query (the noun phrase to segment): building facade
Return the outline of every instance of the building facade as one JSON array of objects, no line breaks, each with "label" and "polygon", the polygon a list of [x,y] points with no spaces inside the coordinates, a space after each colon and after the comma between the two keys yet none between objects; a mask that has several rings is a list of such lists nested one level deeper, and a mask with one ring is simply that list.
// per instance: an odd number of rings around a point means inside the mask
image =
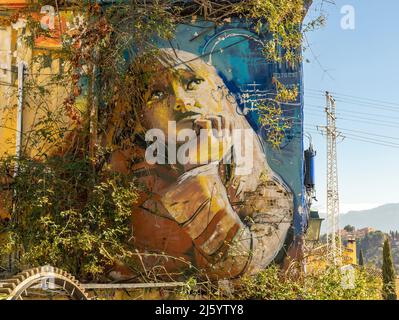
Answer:
[{"label": "building facade", "polygon": [[[251,23],[233,17],[220,26],[197,17],[185,24],[179,24],[172,42],[154,39],[163,56],[162,60],[154,61],[151,67],[156,69],[149,90],[146,94],[146,108],[140,109],[147,125],[146,129],[170,129],[169,123],[175,122],[174,135],[179,135],[181,128],[246,130],[253,134],[254,139],[250,144],[251,164],[245,173],[239,173],[240,165],[237,161],[239,157],[237,144],[231,143],[216,156],[216,160],[201,166],[179,167],[174,163],[147,163],[143,157],[130,166],[132,146],[113,145],[115,152],[110,155],[110,167],[117,172],[136,173],[148,192],[140,198],[139,205],[132,210],[134,237],[132,245],[146,252],[165,252],[170,256],[181,257],[215,277],[235,277],[263,269],[273,261],[281,261],[291,249],[299,248],[307,226],[308,216],[304,185],[303,98],[303,75],[301,66],[292,67],[287,63],[269,62],[264,55],[264,43],[271,36],[267,32],[257,33]],[[49,76],[62,73],[66,63],[56,54],[62,47],[60,29],[67,33],[77,27],[75,13],[64,11],[50,17],[47,9],[35,14],[37,20],[49,28],[51,35],[34,39],[34,46],[26,46],[21,39],[27,31],[23,16],[10,25],[0,26],[0,120],[0,152],[2,156],[15,153],[15,129],[17,125],[18,65],[23,61],[26,65],[26,78],[34,77],[37,82],[44,83],[49,92],[45,102],[30,98],[23,111],[23,143],[28,144],[31,131],[36,125],[42,113],[55,112],[68,93],[62,85],[48,81]],[[271,106],[281,110],[281,120],[286,126],[280,146],[276,149],[268,141],[269,130],[261,123],[262,113]],[[295,101],[283,103],[276,102],[276,81],[287,88],[297,88],[299,93]],[[26,1],[0,1],[4,14],[12,14],[13,10],[24,5]],[[179,271],[185,266],[170,260],[162,263],[169,271]],[[132,277],[121,268],[114,272],[115,278]],[[24,149],[34,158],[37,145],[29,145]],[[39,56],[47,61],[44,68],[35,65]],[[229,156],[234,163],[222,163]],[[144,263],[151,266],[154,262],[151,258]],[[242,253],[238,256],[234,254],[237,249]],[[136,57],[125,57],[133,62]],[[86,106],[76,106],[79,111]]]}]

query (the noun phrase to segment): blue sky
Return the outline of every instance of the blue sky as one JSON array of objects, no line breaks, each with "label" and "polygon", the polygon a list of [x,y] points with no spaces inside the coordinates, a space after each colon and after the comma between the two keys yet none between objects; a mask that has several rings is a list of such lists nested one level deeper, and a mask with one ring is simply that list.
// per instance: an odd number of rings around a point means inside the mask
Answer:
[{"label": "blue sky", "polygon": [[[346,131],[349,137],[338,145],[338,157],[341,212],[371,208],[386,203],[399,203],[399,43],[399,1],[395,0],[366,1],[354,0],[336,0],[334,5],[325,3],[323,9],[328,16],[326,26],[318,30],[308,33],[307,37],[311,50],[306,50],[305,57],[311,63],[304,63],[305,99],[305,128],[319,124],[324,125],[326,121],[323,113],[325,102],[322,97],[322,93],[313,90],[336,92],[338,116],[337,126],[351,131]],[[317,179],[317,193],[319,201],[314,207],[325,213],[326,185],[326,145],[325,138],[308,129],[312,133],[314,145],[318,153],[316,165]],[[352,5],[355,10],[355,30],[345,30],[341,28],[341,20],[344,16],[341,12],[341,8],[346,5]],[[397,148],[389,147],[352,140],[353,138],[387,142],[398,144]],[[320,0],[316,0],[307,17],[315,17],[320,7]],[[342,95],[349,95],[373,100],[361,100]]]}]

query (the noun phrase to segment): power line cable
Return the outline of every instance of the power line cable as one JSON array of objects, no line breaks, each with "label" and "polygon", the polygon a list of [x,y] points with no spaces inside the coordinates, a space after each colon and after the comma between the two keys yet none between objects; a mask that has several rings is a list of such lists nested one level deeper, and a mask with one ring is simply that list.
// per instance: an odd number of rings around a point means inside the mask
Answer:
[{"label": "power line cable", "polygon": [[[399,137],[395,137],[383,135],[381,135],[377,133],[369,132],[358,130],[349,129],[345,128],[336,128],[343,132],[352,132],[370,136],[375,137],[380,137],[388,139],[397,140],[399,140]],[[305,124],[305,127],[310,127],[314,126],[319,127],[323,125],[309,125]]]},{"label": "power line cable", "polygon": [[[346,139],[372,144],[382,146],[389,147],[395,149],[399,149],[399,144],[394,144],[387,142],[377,142],[371,141],[368,139],[352,138],[354,137],[348,136],[350,137],[346,137]],[[324,135],[322,133],[314,129],[306,129],[306,131],[309,131],[320,135]]]},{"label": "power line cable", "polygon": [[[345,135],[347,137],[352,137],[364,139],[375,142],[390,144],[399,147],[399,143],[397,143],[390,141],[378,139],[357,134],[351,133],[343,130],[339,130],[342,131]],[[324,126],[314,125],[305,125],[305,128],[310,129],[319,128]],[[393,137],[388,137],[391,138]]]},{"label": "power line cable", "polygon": [[356,130],[344,128],[339,128],[339,130],[346,132],[351,132],[360,133],[366,135],[380,137],[395,140],[399,140],[399,137],[394,137],[390,136],[382,135],[376,133],[372,133],[359,130]]},{"label": "power line cable", "polygon": [[350,138],[352,137],[359,138],[374,142],[388,144],[398,147],[399,147],[399,144],[389,141],[383,140],[367,137],[360,135],[351,133],[343,132],[345,135],[345,137]]},{"label": "power line cable", "polygon": [[[340,113],[336,113],[340,116],[337,117],[337,119],[346,120],[350,120],[354,121],[363,120],[369,121],[378,124],[388,124],[397,126],[398,129],[399,127],[399,122],[396,122],[387,120],[373,119],[359,116],[351,115],[346,115],[344,116]],[[305,116],[308,115],[315,115],[319,116],[319,114],[315,114],[312,112],[318,112],[326,114],[323,111],[319,110],[310,110],[312,111],[305,112]]]},{"label": "power line cable", "polygon": [[[339,113],[343,113],[352,114],[358,115],[358,114],[376,117],[394,119],[398,119],[399,121],[399,117],[395,117],[387,114],[378,113],[380,114],[372,113],[362,112],[355,110],[340,110]],[[309,104],[305,104],[305,112],[307,108],[309,108],[315,111],[317,111],[324,112],[320,105]]]},{"label": "power line cable", "polygon": [[[361,123],[374,125],[377,126],[388,127],[398,129],[398,124],[390,124],[378,122],[362,120],[363,119],[355,119],[357,120],[343,118],[341,117],[336,118],[342,121]],[[322,117],[322,115],[309,113],[306,115],[305,113],[305,118],[308,117]]]},{"label": "power line cable", "polygon": [[[344,103],[345,104],[354,105],[360,107],[367,108],[371,108],[375,110],[384,110],[392,112],[399,112],[399,106],[397,107],[390,106],[379,104],[368,102],[357,101],[353,100],[349,100],[344,98],[337,97],[336,96],[335,101]],[[305,98],[318,99],[320,99],[318,100],[325,99],[320,95],[314,95],[307,93],[305,93]]]},{"label": "power line cable", "polygon": [[[334,92],[330,92],[335,96],[341,96],[357,100],[362,100],[371,102],[375,103],[384,104],[388,105],[395,106],[399,107],[399,103],[394,102],[390,102],[377,99],[367,98],[345,94]],[[306,91],[310,91],[317,92],[324,94],[326,93],[321,90],[309,89],[304,90]]]}]

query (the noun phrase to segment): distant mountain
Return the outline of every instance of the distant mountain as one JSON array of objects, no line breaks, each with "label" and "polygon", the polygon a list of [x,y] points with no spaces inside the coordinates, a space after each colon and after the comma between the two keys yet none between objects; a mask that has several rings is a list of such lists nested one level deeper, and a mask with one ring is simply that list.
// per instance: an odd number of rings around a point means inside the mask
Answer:
[{"label": "distant mountain", "polygon": [[[373,209],[358,211],[351,211],[345,214],[340,215],[340,227],[341,229],[347,225],[351,225],[358,229],[369,227],[379,230],[383,232],[387,233],[392,230],[399,230],[399,203],[397,204],[387,204]],[[327,222],[326,219],[322,225],[322,233],[326,232]]]},{"label": "distant mountain", "polygon": [[359,211],[351,211],[346,214],[340,215],[340,224],[341,228],[347,225],[351,225],[356,227],[356,229],[362,229],[360,228],[370,227],[387,233],[392,230],[399,230],[399,204],[388,204],[376,208],[367,210]]},{"label": "distant mountain", "polygon": [[[351,211],[346,214],[340,215],[340,229],[343,229],[346,225],[354,226],[359,232],[364,228],[371,228],[376,230],[362,235],[356,232],[352,232],[352,236],[356,237],[357,247],[357,256],[359,256],[360,247],[362,249],[365,263],[367,264],[371,264],[380,269],[382,265],[382,260],[383,242],[387,237],[390,238],[392,254],[396,271],[399,275],[399,231],[399,204],[387,204],[373,209],[358,211]],[[326,233],[327,221],[322,222],[322,234]]]}]

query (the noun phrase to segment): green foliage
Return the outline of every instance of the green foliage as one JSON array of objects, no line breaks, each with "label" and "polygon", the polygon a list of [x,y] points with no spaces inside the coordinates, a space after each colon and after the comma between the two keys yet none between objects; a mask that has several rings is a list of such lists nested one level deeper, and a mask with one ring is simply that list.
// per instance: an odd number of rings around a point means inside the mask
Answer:
[{"label": "green foliage", "polygon": [[265,104],[259,104],[258,108],[260,116],[259,117],[259,122],[265,130],[267,134],[267,141],[273,148],[278,149],[282,143],[282,142],[285,137],[285,131],[291,127],[288,121],[284,117],[283,112],[280,106]]},{"label": "green foliage", "polygon": [[364,266],[364,261],[363,250],[361,249],[360,248],[358,262],[359,266],[363,266],[362,267]]},{"label": "green foliage", "polygon": [[[104,172],[94,175],[91,163],[88,159],[73,159],[66,157],[53,157],[43,161],[35,161],[31,159],[24,159],[19,162],[19,173],[12,183],[15,193],[13,203],[7,207],[14,212],[12,219],[2,231],[7,231],[8,245],[3,247],[3,251],[14,252],[20,252],[19,267],[24,267],[50,264],[62,268],[83,279],[93,279],[102,274],[106,268],[128,255],[126,244],[130,235],[129,222],[133,205],[137,198],[137,189],[134,179],[126,175]],[[2,174],[9,175],[14,162],[10,159],[2,162]]]},{"label": "green foliage", "polygon": [[298,96],[298,88],[289,89],[273,78],[273,83],[275,84],[277,93],[275,99],[268,99],[267,102],[257,105],[259,116],[259,123],[265,131],[267,135],[266,140],[274,149],[279,149],[286,135],[286,131],[292,127],[290,120],[285,118],[280,103],[295,102]]},{"label": "green foliage", "polygon": [[383,285],[383,296],[385,300],[397,300],[396,289],[396,278],[395,271],[393,263],[389,239],[386,239],[384,243],[383,252],[383,263],[382,267]]},{"label": "green foliage", "polygon": [[348,225],[344,227],[344,230],[348,232],[354,232],[355,231],[355,227],[350,225]]},{"label": "green foliage", "polygon": [[346,288],[343,284],[343,275],[340,269],[332,266],[323,271],[312,273],[308,273],[300,277],[281,272],[277,266],[272,266],[253,277],[245,277],[241,282],[239,288],[236,292],[237,297],[244,299],[279,300],[373,300],[380,299],[380,279],[367,270],[355,269],[353,286]]},{"label": "green foliage", "polygon": [[266,300],[380,300],[382,283],[380,275],[374,269],[366,268],[353,269],[353,282],[348,282],[344,272],[339,267],[331,266],[324,270],[302,274],[301,272],[287,271],[283,272],[277,265],[271,265],[263,271],[253,276],[246,276],[242,278],[231,281],[228,285],[224,284],[207,282],[199,282],[192,278],[188,280],[186,286],[181,289],[178,294],[180,298],[187,299],[197,298],[204,299],[217,299]]},{"label": "green foliage", "polygon": [[364,263],[367,264],[373,265],[378,268],[382,268],[383,260],[383,245],[386,237],[390,238],[391,250],[395,271],[399,273],[399,248],[397,244],[397,240],[386,234],[380,231],[374,231],[376,232],[371,232],[366,235],[361,239],[357,239],[357,244],[360,251],[360,248],[363,252]]},{"label": "green foliage", "polygon": [[[247,19],[251,19],[256,25],[256,30],[260,33],[265,26],[272,34],[272,38],[265,45],[264,52],[268,60],[281,62],[286,61],[294,65],[300,60],[300,54],[302,42],[302,36],[301,25],[305,12],[305,5],[303,0],[250,0],[239,3],[238,11],[244,15]],[[282,48],[283,55],[280,53]]]}]

